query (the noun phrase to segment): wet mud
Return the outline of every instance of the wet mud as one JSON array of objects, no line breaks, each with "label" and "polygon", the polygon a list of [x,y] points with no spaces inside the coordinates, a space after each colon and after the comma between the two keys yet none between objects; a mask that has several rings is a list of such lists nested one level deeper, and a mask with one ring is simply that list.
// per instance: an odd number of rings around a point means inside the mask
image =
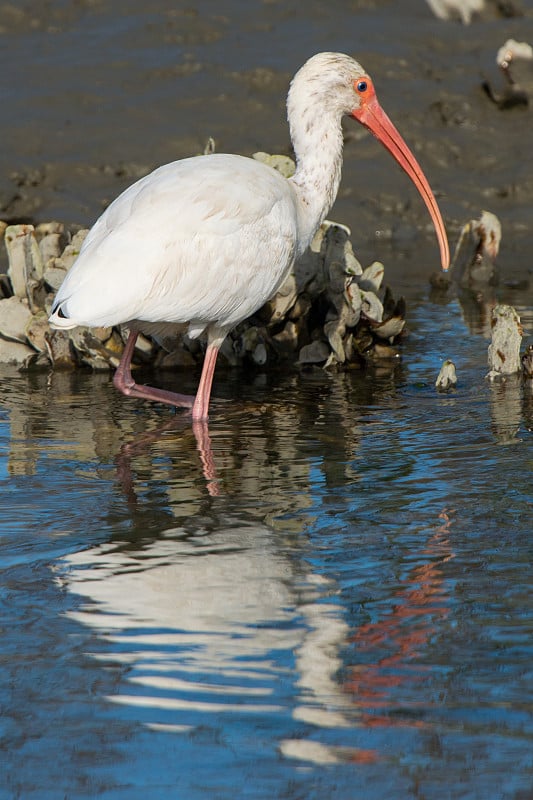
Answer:
[{"label": "wet mud", "polygon": [[[500,264],[504,279],[529,282],[533,244],[531,206],[533,199],[533,164],[530,141],[532,114],[527,73],[524,85],[525,102],[509,104],[494,102],[509,92],[506,79],[496,62],[497,52],[507,40],[533,41],[533,5],[529,2],[500,3],[487,1],[483,13],[472,15],[470,24],[437,18],[424,0],[335,2],[288,2],[216,3],[204,0],[189,7],[163,0],[149,4],[85,0],[81,2],[1,4],[0,25],[3,113],[0,159],[0,218],[8,222],[60,220],[67,224],[90,225],[113,198],[129,184],[159,164],[202,151],[209,136],[214,137],[218,150],[250,154],[258,150],[291,154],[284,107],[288,83],[297,68],[314,52],[330,49],[352,53],[373,75],[383,105],[415,152],[434,187],[453,242],[464,223],[486,209],[500,217],[503,231]],[[431,224],[417,195],[369,134],[351,121],[347,123],[343,182],[331,218],[351,227],[355,252],[362,261],[383,260],[389,269],[426,281],[429,270],[438,263]]]}]

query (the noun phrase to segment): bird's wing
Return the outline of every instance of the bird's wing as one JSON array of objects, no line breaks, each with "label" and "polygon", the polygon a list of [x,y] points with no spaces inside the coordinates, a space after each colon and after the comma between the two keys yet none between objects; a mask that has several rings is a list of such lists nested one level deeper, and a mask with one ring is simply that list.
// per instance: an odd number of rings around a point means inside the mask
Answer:
[{"label": "bird's wing", "polygon": [[258,162],[237,156],[213,155],[188,159],[163,166],[130,187],[113,202],[92,228],[58,294],[56,304],[62,304],[65,313],[79,324],[114,324],[132,319],[180,321],[226,319],[229,325],[249,314],[274,292],[293,258],[297,233],[294,200],[290,184],[275,171]]}]

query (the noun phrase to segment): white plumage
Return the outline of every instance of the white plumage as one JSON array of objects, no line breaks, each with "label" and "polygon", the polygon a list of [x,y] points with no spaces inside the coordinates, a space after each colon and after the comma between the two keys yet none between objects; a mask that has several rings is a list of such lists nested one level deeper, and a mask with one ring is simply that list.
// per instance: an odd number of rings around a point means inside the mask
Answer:
[{"label": "white plumage", "polygon": [[[192,322],[195,328],[216,321],[219,325],[232,327],[255,310],[257,297],[267,297],[274,293],[294,257],[297,229],[296,215],[286,213],[294,207],[292,186],[280,174],[256,161],[238,156],[221,154],[188,159],[163,166],[130,187],[112,203],[88,234],[75,264],[65,279],[56,300],[67,317],[60,326],[89,325],[114,325],[134,318],[147,321]],[[243,291],[242,278],[245,274],[247,291]]]},{"label": "white plumage", "polygon": [[162,166],[124,191],[96,222],[84,242],[79,255],[57,294],[49,323],[55,328],[66,329],[79,325],[96,326],[135,322],[187,323],[191,337],[207,331],[208,347],[196,399],[137,384],[131,378],[130,365],[137,333],[132,331],[114,380],[124,394],[192,408],[193,419],[206,419],[217,352],[228,331],[255,311],[272,296],[288,274],[296,258],[304,252],[335,199],[340,181],[342,158],[342,115],[351,114],[378,136],[416,183],[433,217],[441,247],[443,266],[447,266],[447,243],[442,220],[429,186],[411,153],[378,103],[370,79],[356,61],[342,54],[322,53],[310,59],[294,77],[288,97],[288,116],[297,163],[296,173],[289,181],[263,163],[236,155],[217,154],[186,159]]}]

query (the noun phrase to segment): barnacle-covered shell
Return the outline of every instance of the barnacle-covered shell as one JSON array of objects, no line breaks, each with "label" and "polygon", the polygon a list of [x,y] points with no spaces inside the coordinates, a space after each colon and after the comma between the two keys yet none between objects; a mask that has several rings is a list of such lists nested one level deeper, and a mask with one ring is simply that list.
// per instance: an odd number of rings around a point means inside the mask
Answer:
[{"label": "barnacle-covered shell", "polygon": [[520,372],[521,368],[520,351],[523,331],[520,322],[520,317],[512,306],[500,304],[493,309],[491,321],[491,342],[488,348],[488,362],[490,370],[487,376],[490,380],[500,377]]}]

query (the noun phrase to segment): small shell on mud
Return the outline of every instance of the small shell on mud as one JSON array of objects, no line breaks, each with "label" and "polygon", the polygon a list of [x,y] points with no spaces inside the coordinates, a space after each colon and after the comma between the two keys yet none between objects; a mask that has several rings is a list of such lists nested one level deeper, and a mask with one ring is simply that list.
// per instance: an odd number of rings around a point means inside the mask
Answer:
[{"label": "small shell on mud", "polygon": [[[529,43],[523,42],[518,42],[513,39],[509,39],[504,44],[497,52],[496,62],[500,68],[507,71],[512,62],[521,61],[533,61],[533,48]],[[509,76],[512,81],[512,76]]]},{"label": "small shell on mud", "polygon": [[488,81],[483,82],[482,87],[490,99],[497,105],[500,110],[506,110],[522,106],[528,106],[533,88],[533,48],[528,42],[518,42],[513,39],[509,39],[499,49],[496,56],[496,62],[505,79],[505,86],[501,93],[495,92]]},{"label": "small shell on mud", "polygon": [[483,211],[479,219],[470,220],[463,226],[457,243],[452,261],[451,270],[454,279],[465,288],[474,286],[482,283],[487,284],[495,281],[496,275],[495,261],[498,255],[501,241],[501,225],[499,219],[492,213],[488,211]]}]

